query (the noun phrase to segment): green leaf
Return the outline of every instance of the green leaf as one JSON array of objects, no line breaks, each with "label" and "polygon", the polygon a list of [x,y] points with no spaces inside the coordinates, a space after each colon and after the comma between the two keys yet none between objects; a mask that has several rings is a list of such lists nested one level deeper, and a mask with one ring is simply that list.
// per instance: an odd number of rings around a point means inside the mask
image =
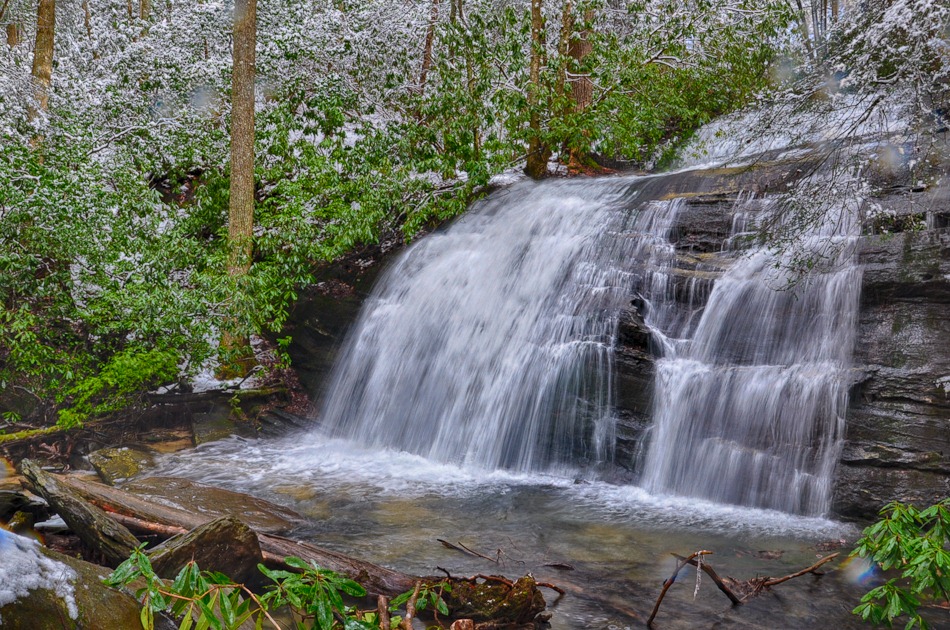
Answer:
[{"label": "green leaf", "polygon": [[319,628],[322,630],[332,630],[333,620],[332,611],[326,599],[321,598],[316,601],[315,619]]}]

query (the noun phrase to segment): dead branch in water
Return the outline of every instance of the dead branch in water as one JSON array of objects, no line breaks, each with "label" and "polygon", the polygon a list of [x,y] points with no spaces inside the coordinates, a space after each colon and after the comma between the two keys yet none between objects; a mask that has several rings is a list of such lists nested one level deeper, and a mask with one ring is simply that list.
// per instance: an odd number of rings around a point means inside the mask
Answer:
[{"label": "dead branch in water", "polygon": [[791,574],[777,578],[765,576],[746,580],[739,580],[729,577],[721,578],[708,563],[696,560],[713,552],[703,550],[694,553],[687,557],[672,554],[678,561],[677,566],[670,578],[665,581],[647,623],[647,627],[652,627],[652,623],[667,592],[685,566],[690,565],[703,570],[713,581],[719,589],[729,598],[733,605],[741,605],[749,599],[758,595],[772,587],[787,581],[807,574],[822,575],[817,569],[836,558],[839,554],[835,553],[825,557],[806,568]]},{"label": "dead branch in water", "polygon": [[652,623],[667,592],[677,578],[680,571],[692,560],[699,556],[711,555],[713,552],[705,550],[694,552],[694,553],[678,562],[677,566],[670,578],[664,581],[660,595],[658,597],[650,616],[647,621],[647,626],[652,628]]}]

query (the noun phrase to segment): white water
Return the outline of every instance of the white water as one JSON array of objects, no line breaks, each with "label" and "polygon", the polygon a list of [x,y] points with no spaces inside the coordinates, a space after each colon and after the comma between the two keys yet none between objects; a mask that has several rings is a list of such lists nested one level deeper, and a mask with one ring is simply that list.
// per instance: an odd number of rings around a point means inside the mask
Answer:
[{"label": "white water", "polygon": [[[386,448],[480,471],[544,472],[566,478],[596,479],[598,469],[614,459],[613,361],[619,314],[638,294],[661,356],[656,363],[653,424],[644,460],[642,486],[649,492],[819,517],[829,510],[834,469],[842,444],[850,362],[862,275],[853,258],[859,200],[841,202],[818,228],[808,228],[783,254],[755,248],[741,252],[730,249],[756,220],[781,220],[783,210],[770,200],[740,199],[733,210],[735,226],[722,254],[684,271],[669,236],[685,200],[638,202],[642,178],[525,184],[488,198],[449,228],[410,247],[377,284],[340,356],[321,417],[324,432],[372,448]],[[788,268],[813,256],[818,265],[805,277],[792,278]]]},{"label": "white water", "polygon": [[631,279],[622,266],[629,258],[614,228],[624,217],[617,207],[626,186],[600,182],[556,182],[542,187],[529,183],[489,197],[445,231],[428,236],[409,249],[385,274],[364,306],[354,332],[343,349],[320,420],[331,435],[348,437],[364,445],[392,447],[440,462],[461,464],[485,470],[503,468],[519,471],[551,470],[573,475],[576,468],[610,460],[613,454],[612,361],[619,309],[627,302]]},{"label": "white water", "polygon": [[[662,342],[666,354],[657,362],[653,432],[645,462],[643,486],[651,492],[691,496],[722,503],[760,507],[800,514],[821,515],[830,508],[834,469],[843,444],[850,367],[861,282],[861,269],[855,263],[855,240],[859,232],[859,200],[852,199],[836,209],[819,228],[804,232],[789,251],[774,254],[766,249],[753,250],[737,260],[714,285],[699,318],[684,319],[682,311],[695,314],[697,284],[687,284],[685,304],[677,298],[671,258],[652,267],[651,280],[642,290],[649,303],[646,319]],[[765,219],[784,211],[773,203],[740,199],[735,215],[740,218],[756,212]],[[801,278],[792,278],[788,270],[793,261],[815,257],[816,270]],[[667,215],[675,215],[675,204],[668,204]],[[747,228],[740,219],[735,229]]]}]

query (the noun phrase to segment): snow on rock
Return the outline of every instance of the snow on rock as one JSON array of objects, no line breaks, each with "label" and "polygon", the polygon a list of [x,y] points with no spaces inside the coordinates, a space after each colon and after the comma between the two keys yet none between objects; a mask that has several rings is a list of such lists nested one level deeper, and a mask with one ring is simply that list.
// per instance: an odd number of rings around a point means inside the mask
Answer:
[{"label": "snow on rock", "polygon": [[31,591],[39,589],[52,591],[65,602],[70,619],[77,620],[78,612],[73,585],[77,578],[76,572],[66,565],[43,555],[36,541],[0,529],[0,604],[1,608],[29,595]]}]

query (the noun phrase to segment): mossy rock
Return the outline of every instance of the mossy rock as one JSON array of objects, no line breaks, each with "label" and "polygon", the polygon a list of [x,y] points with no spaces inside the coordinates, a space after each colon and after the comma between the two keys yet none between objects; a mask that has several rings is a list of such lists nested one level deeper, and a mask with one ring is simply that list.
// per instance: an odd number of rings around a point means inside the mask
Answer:
[{"label": "mossy rock", "polygon": [[445,593],[445,599],[453,617],[466,618],[476,621],[489,621],[499,624],[522,624],[531,622],[545,609],[546,604],[533,577],[528,575],[517,580],[513,584],[502,578],[497,581],[493,579],[478,581],[454,581],[452,593]]},{"label": "mossy rock", "polygon": [[104,448],[89,454],[88,459],[90,463],[102,479],[102,480],[111,485],[132,478],[143,470],[154,466],[154,456],[149,452],[141,449],[122,447],[124,448]]}]

